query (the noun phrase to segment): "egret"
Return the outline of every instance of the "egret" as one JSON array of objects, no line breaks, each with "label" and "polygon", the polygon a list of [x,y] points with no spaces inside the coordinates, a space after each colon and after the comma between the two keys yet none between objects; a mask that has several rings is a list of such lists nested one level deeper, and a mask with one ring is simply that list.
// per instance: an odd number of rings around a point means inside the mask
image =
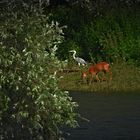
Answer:
[{"label": "egret", "polygon": [[87,65],[87,63],[84,59],[74,56],[76,55],[76,51],[75,50],[72,50],[68,52],[73,52],[73,59],[77,62],[78,62],[79,67],[81,65],[83,65],[83,66]]}]

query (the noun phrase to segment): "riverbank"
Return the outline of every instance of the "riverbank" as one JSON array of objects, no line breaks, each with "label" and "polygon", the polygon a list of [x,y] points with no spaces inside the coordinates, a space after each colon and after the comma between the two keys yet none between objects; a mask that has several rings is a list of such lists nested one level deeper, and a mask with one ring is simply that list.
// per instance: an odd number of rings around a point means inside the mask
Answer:
[{"label": "riverbank", "polygon": [[[112,73],[113,78],[112,81],[107,80],[102,82],[97,82],[94,80],[91,85],[87,84],[85,80],[84,82],[81,78],[81,72],[88,68],[81,68],[81,70],[80,71],[65,73],[61,73],[61,77],[62,75],[63,77],[60,82],[60,88],[64,90],[77,91],[95,92],[125,92],[130,91],[128,92],[140,91],[140,68],[132,65],[128,65],[123,63],[119,64],[115,64],[111,65]],[[106,76],[108,80],[108,75],[106,75]],[[102,76],[102,73],[99,75]]]}]

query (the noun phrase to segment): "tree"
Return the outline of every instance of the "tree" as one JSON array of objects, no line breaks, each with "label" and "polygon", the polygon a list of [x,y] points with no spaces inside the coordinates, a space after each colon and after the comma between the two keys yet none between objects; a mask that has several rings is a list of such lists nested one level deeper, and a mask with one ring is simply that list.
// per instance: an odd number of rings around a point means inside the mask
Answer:
[{"label": "tree", "polygon": [[[1,13],[2,21],[0,28],[1,28],[0,39],[0,139],[27,139],[40,140],[52,138],[57,138],[60,133],[60,126],[67,125],[73,127],[75,127],[77,124],[76,118],[78,114],[74,112],[77,107],[77,103],[73,102],[67,91],[61,91],[58,86],[59,79],[61,79],[57,76],[57,72],[61,67],[61,62],[56,58],[55,53],[57,48],[57,44],[61,43],[63,39],[63,33],[62,29],[57,22],[53,22],[49,23],[48,17],[40,12],[35,11],[28,13],[19,12],[11,13],[7,10],[7,13]],[[49,49],[49,52],[45,51]]]}]

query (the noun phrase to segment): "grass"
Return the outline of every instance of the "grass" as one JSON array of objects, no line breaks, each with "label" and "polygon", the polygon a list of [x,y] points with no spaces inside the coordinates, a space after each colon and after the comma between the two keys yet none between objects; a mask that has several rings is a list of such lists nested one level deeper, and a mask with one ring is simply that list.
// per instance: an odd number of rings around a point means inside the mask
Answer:
[{"label": "grass", "polygon": [[128,92],[126,91],[132,92],[136,91],[140,92],[140,68],[132,65],[127,65],[126,63],[122,63],[120,64],[113,64],[111,65],[112,73],[113,78],[112,81],[107,80],[102,82],[99,82],[93,81],[91,85],[88,85],[86,82],[82,81],[81,76],[81,71],[83,71],[83,68],[81,68],[81,70],[77,72],[71,72],[67,73],[65,72],[60,74],[63,76],[63,77],[60,82],[60,88],[64,90],[75,91],[79,91],[96,92],[113,92],[111,91],[120,92]]}]

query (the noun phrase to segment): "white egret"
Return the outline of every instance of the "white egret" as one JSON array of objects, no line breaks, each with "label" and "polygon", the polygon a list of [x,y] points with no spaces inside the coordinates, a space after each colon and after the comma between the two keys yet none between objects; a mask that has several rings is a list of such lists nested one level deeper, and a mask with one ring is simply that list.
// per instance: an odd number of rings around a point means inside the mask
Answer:
[{"label": "white egret", "polygon": [[73,52],[73,59],[77,62],[79,66],[82,65],[84,66],[87,65],[87,62],[83,59],[79,57],[76,57],[76,51],[75,50],[72,50],[68,52]]}]

